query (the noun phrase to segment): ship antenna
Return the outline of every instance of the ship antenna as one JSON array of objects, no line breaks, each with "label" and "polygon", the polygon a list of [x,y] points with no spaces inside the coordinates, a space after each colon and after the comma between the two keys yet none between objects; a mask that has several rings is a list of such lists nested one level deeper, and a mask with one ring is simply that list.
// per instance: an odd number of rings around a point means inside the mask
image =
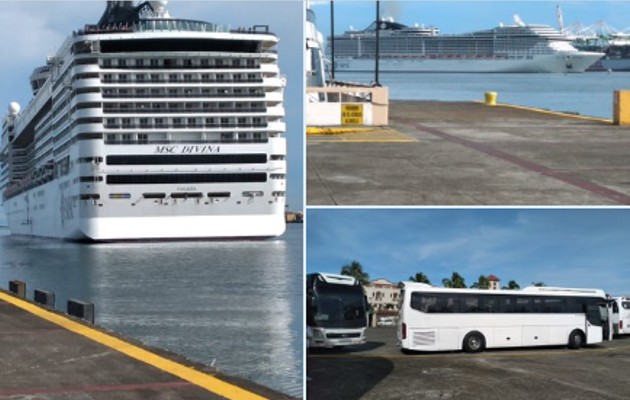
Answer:
[{"label": "ship antenna", "polygon": [[557,18],[560,31],[563,36],[565,33],[562,11],[560,5],[557,5]]}]

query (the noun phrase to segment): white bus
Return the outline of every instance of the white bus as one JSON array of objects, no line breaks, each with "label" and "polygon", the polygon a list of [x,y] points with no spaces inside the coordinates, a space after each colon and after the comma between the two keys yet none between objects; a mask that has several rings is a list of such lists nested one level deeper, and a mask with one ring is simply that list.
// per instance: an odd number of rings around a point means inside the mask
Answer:
[{"label": "white bus", "polygon": [[625,334],[630,334],[630,297],[614,297],[612,303],[612,310],[613,316],[612,318],[614,334],[618,335]]},{"label": "white bus", "polygon": [[306,281],[307,339],[308,347],[335,347],[361,344],[366,342],[365,330],[368,324],[367,313],[367,301],[363,288],[355,278],[341,275],[323,273],[307,274]]},{"label": "white bus", "polygon": [[467,352],[477,352],[491,348],[548,345],[567,345],[574,350],[584,345],[603,342],[604,327],[608,312],[605,292],[598,289],[578,289],[543,287],[529,287],[519,291],[509,290],[490,291],[483,290],[439,288],[420,283],[403,282],[398,330],[399,344],[403,350],[426,351],[438,351],[463,350]]}]

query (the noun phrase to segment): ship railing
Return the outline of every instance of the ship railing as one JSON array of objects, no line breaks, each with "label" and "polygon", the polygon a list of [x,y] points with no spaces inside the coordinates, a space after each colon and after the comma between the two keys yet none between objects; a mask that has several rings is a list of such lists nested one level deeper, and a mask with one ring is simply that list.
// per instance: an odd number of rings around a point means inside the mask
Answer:
[{"label": "ship railing", "polygon": [[125,79],[103,78],[102,83],[123,83],[121,84],[137,83],[141,84],[148,83],[182,83],[186,84],[209,83],[262,83],[265,81],[261,78],[253,78],[219,79],[164,79],[166,78],[155,79],[147,78]]},{"label": "ship railing", "polygon": [[160,129],[177,128],[268,128],[268,123],[233,123],[211,124],[204,124],[200,123],[192,124],[185,124],[164,123],[160,124],[155,124],[152,126],[149,124],[106,124],[105,129],[125,129],[148,128]]},{"label": "ship railing", "polygon": [[250,138],[246,139],[236,138],[221,138],[214,140],[194,140],[184,139],[180,140],[174,139],[164,140],[166,139],[154,140],[106,140],[104,144],[111,145],[127,145],[131,144],[138,145],[173,144],[179,144],[183,143],[188,144],[227,144],[231,143],[248,144],[255,144],[268,143],[268,138]]},{"label": "ship railing", "polygon": [[183,114],[200,113],[206,114],[237,113],[262,113],[267,111],[267,109],[263,107],[259,108],[208,108],[197,107],[193,108],[162,108],[158,109],[152,108],[103,108],[103,114],[165,114],[172,113],[176,114],[179,113]]},{"label": "ship railing", "polygon": [[153,94],[148,93],[146,94],[139,94],[135,93],[129,94],[107,93],[102,94],[103,98],[174,98],[227,98],[231,97],[244,98],[250,97],[251,98],[255,98],[266,97],[264,92],[259,93],[199,93],[171,94],[167,93]]}]

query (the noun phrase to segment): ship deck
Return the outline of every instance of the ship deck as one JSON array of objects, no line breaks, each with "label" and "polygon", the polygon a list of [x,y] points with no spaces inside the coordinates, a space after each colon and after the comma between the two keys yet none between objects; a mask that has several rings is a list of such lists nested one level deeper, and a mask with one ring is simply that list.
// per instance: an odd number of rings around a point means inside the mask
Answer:
[{"label": "ship deck", "polygon": [[392,101],[390,105],[390,129],[335,135],[309,135],[307,142],[307,204],[313,205],[630,205],[630,159],[626,156],[630,144],[630,128],[615,126],[609,122],[504,106],[492,107],[472,102]]}]

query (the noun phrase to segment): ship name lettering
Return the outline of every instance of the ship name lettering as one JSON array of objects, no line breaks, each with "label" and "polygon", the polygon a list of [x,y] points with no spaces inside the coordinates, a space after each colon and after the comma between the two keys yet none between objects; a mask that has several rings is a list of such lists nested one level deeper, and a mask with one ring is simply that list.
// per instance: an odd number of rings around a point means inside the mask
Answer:
[{"label": "ship name lettering", "polygon": [[210,153],[219,153],[220,149],[220,146],[200,145],[183,145],[181,151],[182,154],[189,154]]},{"label": "ship name lettering", "polygon": [[157,146],[155,149],[155,153],[162,154],[173,154],[175,153],[178,146],[168,145],[164,145],[162,146]]}]

